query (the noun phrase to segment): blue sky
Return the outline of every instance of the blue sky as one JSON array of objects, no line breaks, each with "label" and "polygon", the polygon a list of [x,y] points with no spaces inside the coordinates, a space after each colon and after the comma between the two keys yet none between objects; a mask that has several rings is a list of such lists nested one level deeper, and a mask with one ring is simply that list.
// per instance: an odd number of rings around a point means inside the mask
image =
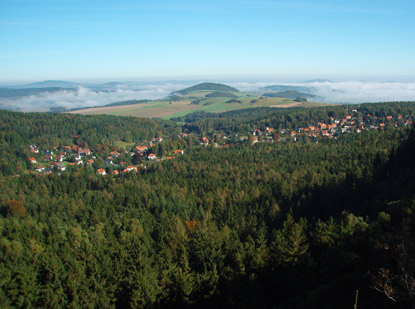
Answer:
[{"label": "blue sky", "polygon": [[78,1],[0,0],[0,81],[60,79],[70,80],[91,79],[149,78],[162,77],[176,78],[194,76],[276,76],[280,75],[323,76],[392,76],[404,76],[413,78],[415,74],[415,39],[415,1],[396,0],[302,1],[242,0],[176,1],[172,0],[144,1]]}]

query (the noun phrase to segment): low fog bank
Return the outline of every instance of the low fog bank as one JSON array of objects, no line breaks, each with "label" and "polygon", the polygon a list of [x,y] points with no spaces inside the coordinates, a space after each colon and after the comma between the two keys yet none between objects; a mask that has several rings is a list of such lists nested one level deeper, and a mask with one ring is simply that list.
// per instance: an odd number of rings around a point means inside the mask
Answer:
[{"label": "low fog bank", "polygon": [[236,83],[230,83],[230,85],[237,88],[242,91],[257,91],[267,86],[280,85],[306,87],[310,88],[310,93],[318,97],[322,101],[328,103],[339,103],[352,104],[370,102],[403,101],[415,101],[415,82],[374,82],[352,81],[335,82],[329,81],[322,82],[292,83],[272,83],[268,82],[246,83],[242,82]]},{"label": "low fog bank", "polygon": [[351,81],[345,82],[334,82],[312,83],[306,84],[316,90],[312,93],[324,98],[324,102],[333,103],[354,103],[375,102],[398,101],[415,101],[415,83],[393,82],[373,82]]},{"label": "low fog bank", "polygon": [[[9,98],[0,98],[0,109],[27,111],[45,111],[81,108],[106,105],[111,103],[129,100],[156,99],[163,99],[173,92],[196,84],[200,81],[171,81],[147,84],[143,83],[135,84],[121,83],[115,88],[110,91],[105,91],[81,86],[74,90],[64,90],[56,92],[45,92],[41,94]],[[300,82],[293,83],[264,81],[235,82],[218,81],[236,88],[244,92],[262,93],[267,91],[263,87],[275,85],[298,86],[309,88],[311,94],[315,96],[315,101],[331,103],[342,103],[351,104],[369,102],[402,101],[415,101],[415,82],[379,82],[345,81],[338,82],[330,81]]]},{"label": "low fog bank", "polygon": [[73,91],[69,90],[65,90],[56,92],[46,92],[36,95],[32,95],[13,98],[0,98],[0,108],[4,109],[24,111],[28,112],[31,111],[40,112],[63,109],[69,110],[71,109],[101,106],[116,102],[136,99],[137,100],[148,99],[152,100],[157,99],[161,99],[169,95],[169,93],[187,86],[187,84],[179,83],[168,83],[164,84],[151,84],[128,87],[122,85],[111,91],[101,91],[81,86]]}]

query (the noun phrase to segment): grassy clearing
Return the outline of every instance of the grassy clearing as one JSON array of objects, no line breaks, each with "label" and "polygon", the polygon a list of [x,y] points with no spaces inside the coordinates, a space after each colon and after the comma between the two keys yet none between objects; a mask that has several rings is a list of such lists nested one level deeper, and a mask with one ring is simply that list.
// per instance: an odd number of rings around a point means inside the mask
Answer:
[{"label": "grassy clearing", "polygon": [[153,101],[145,103],[131,105],[104,107],[87,109],[76,111],[72,113],[87,114],[107,114],[121,116],[130,116],[168,119],[181,116],[197,111],[203,111],[215,113],[249,108],[264,107],[313,107],[326,105],[322,103],[314,103],[308,102],[304,103],[300,103],[288,98],[273,98],[248,95],[244,93],[238,93],[239,97],[237,98],[240,102],[225,103],[231,98],[216,97],[218,98],[203,98],[208,92],[204,91],[200,91],[191,94],[191,96],[197,96],[202,98],[200,104],[191,104],[191,100],[173,101],[163,100]]},{"label": "grassy clearing", "polygon": [[116,141],[114,144],[114,146],[122,148],[127,149],[127,147],[130,147],[135,145],[135,143],[131,142],[133,143],[129,143],[122,141]]}]

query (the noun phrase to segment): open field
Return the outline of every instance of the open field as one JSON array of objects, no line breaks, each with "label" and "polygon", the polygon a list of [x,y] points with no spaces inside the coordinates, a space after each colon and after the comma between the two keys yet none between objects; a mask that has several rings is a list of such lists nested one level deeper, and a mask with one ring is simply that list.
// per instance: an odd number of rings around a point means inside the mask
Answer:
[{"label": "open field", "polygon": [[122,141],[117,141],[114,143],[114,147],[115,146],[122,148],[127,149],[127,147],[130,147],[135,145],[135,143],[133,142],[130,143]]},{"label": "open field", "polygon": [[129,105],[114,106],[93,108],[86,109],[74,111],[70,111],[73,113],[88,115],[105,114],[123,116],[147,117],[151,118],[167,116],[172,115],[178,112],[185,111],[193,112],[191,110],[197,109],[197,105],[191,105],[189,101],[173,101],[170,105],[168,101],[152,101],[152,102]]},{"label": "open field", "polygon": [[226,103],[231,99],[222,97],[212,98],[204,98],[205,92],[192,93],[193,96],[199,96],[202,101],[198,104],[191,104],[191,100],[175,101],[162,100],[130,105],[126,105],[102,107],[92,108],[74,111],[70,113],[74,113],[87,115],[106,114],[122,116],[130,116],[169,119],[175,117],[182,116],[197,111],[203,111],[215,113],[241,109],[261,107],[290,108],[288,107],[312,107],[326,105],[322,103],[297,102],[291,99],[285,98],[276,98],[253,96],[240,93],[238,98],[239,102]]}]

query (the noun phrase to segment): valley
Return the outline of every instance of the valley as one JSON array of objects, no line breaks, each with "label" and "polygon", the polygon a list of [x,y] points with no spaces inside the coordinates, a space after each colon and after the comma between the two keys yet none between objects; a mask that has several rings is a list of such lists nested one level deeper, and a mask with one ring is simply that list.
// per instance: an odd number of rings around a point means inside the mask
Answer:
[{"label": "valley", "polygon": [[180,90],[171,94],[170,98],[163,100],[148,101],[143,103],[122,105],[122,102],[115,105],[99,107],[70,111],[72,113],[87,115],[105,114],[123,116],[128,116],[158,118],[167,119],[183,116],[196,111],[201,111],[218,113],[249,108],[266,107],[277,108],[300,107],[311,107],[324,106],[328,104],[303,101],[282,97],[265,97],[260,94],[239,92],[237,89],[222,84],[214,83],[203,83],[188,88],[191,90]]}]

